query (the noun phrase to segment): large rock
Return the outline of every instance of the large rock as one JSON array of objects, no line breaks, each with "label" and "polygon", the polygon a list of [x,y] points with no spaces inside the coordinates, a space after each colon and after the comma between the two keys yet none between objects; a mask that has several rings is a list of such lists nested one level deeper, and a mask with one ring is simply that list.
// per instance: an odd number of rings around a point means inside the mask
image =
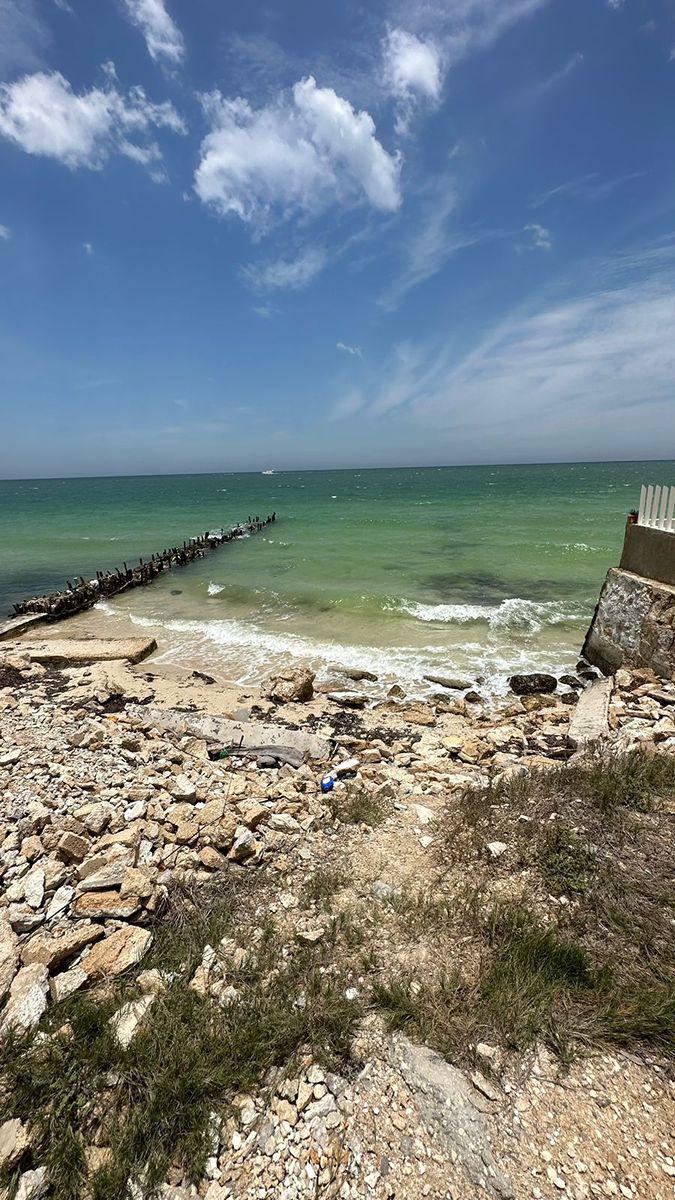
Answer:
[{"label": "large rock", "polygon": [[20,1120],[15,1118],[5,1121],[0,1127],[0,1172],[5,1172],[10,1169],[19,1161],[29,1144],[29,1138],[27,1129]]},{"label": "large rock", "polygon": [[261,690],[264,697],[278,703],[305,702],[313,699],[315,674],[307,668],[299,668],[297,669],[288,669],[270,677]]},{"label": "large rock", "polygon": [[432,674],[425,674],[423,677],[425,681],[433,683],[450,690],[466,690],[473,687],[473,681],[461,677]]},{"label": "large rock", "polygon": [[35,963],[20,969],[11,986],[9,996],[0,1025],[0,1035],[6,1034],[10,1028],[25,1031],[30,1030],[38,1023],[47,1006],[47,997],[49,982],[48,968],[42,963]]},{"label": "large rock", "polygon": [[3,918],[0,922],[0,1002],[9,990],[16,973],[19,961],[18,938],[8,921]]},{"label": "large rock", "polygon": [[510,677],[509,684],[513,692],[519,695],[527,695],[543,693],[553,693],[557,687],[557,680],[555,676],[544,673],[531,673],[529,674],[517,674]]},{"label": "large rock", "polygon": [[152,941],[152,933],[136,926],[129,925],[118,930],[94,946],[82,964],[89,978],[93,980],[101,979],[121,974],[138,963],[149,948]]},{"label": "large rock", "polygon": [[495,1162],[491,1151],[485,1106],[490,1104],[478,1094],[461,1071],[447,1063],[439,1054],[424,1046],[417,1046],[401,1035],[395,1035],[393,1042],[394,1058],[416,1099],[429,1130],[435,1134],[439,1144],[461,1168],[472,1186],[499,1200],[508,1200],[515,1195],[510,1179]]},{"label": "large rock", "polygon": [[48,1184],[47,1172],[45,1167],[40,1167],[36,1169],[24,1172],[21,1176],[15,1193],[14,1200],[40,1200],[47,1190]]},{"label": "large rock", "polygon": [[102,937],[104,932],[101,926],[86,922],[75,925],[57,937],[47,933],[39,934],[32,938],[23,946],[22,957],[24,964],[39,963],[51,969],[65,962]]},{"label": "large rock", "polygon": [[330,701],[342,707],[358,709],[364,709],[369,700],[369,696],[361,693],[346,691],[330,691],[327,696]]},{"label": "large rock", "polygon": [[89,891],[77,897],[73,903],[72,910],[75,916],[97,920],[106,918],[129,919],[139,911],[140,903],[138,895],[129,895],[123,898],[117,890]]}]

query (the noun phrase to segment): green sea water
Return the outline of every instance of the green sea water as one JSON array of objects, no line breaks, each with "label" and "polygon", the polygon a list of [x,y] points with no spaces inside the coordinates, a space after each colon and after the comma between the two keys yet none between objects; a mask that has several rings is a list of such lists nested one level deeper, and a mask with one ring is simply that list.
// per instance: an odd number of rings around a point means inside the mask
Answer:
[{"label": "green sea water", "polygon": [[341,664],[374,670],[387,684],[396,679],[422,692],[424,673],[464,673],[498,692],[512,670],[573,667],[607,567],[618,562],[627,510],[636,506],[642,482],[675,483],[673,463],[616,463],[134,477],[0,482],[0,611],[8,610],[14,600],[61,586],[66,578],[135,560],[201,531],[277,510],[278,522],[262,535],[239,541],[153,584],[99,606],[101,621],[125,620],[156,632],[161,660],[213,668],[222,678],[255,682],[268,670],[288,661],[309,662],[325,677]]}]

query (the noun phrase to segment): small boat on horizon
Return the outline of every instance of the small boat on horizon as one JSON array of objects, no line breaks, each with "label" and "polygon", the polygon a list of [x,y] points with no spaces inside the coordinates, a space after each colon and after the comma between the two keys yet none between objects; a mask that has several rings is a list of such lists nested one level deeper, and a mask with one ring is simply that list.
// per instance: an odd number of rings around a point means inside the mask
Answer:
[{"label": "small boat on horizon", "polygon": [[273,469],[266,469],[261,472],[261,474],[267,476],[272,475],[275,473]]}]

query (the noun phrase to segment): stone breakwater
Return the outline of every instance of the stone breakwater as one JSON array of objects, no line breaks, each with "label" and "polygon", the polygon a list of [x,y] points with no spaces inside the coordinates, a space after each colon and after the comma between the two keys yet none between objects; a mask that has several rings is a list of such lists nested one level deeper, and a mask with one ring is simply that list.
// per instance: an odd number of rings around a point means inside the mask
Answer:
[{"label": "stone breakwater", "polygon": [[[562,764],[578,751],[570,726],[586,692],[514,694],[498,709],[441,695],[425,704],[399,696],[354,713],[349,691],[317,696],[306,673],[273,679],[263,695],[219,692],[201,679],[188,679],[170,694],[163,682],[118,661],[56,671],[32,661],[16,646],[0,656],[0,1035],[35,1027],[57,1000],[111,982],[141,963],[153,944],[155,918],[171,888],[179,881],[207,881],[226,871],[256,872],[268,866],[278,881],[270,906],[287,939],[315,944],[331,937],[331,920],[320,902],[302,899],[319,866],[328,869],[347,846],[353,867],[349,888],[372,906],[399,892],[406,879],[424,886],[437,835],[435,822],[448,797],[459,789]],[[392,1039],[368,1018],[359,1033],[360,1074],[347,1080],[302,1057],[291,1075],[273,1075],[257,1094],[235,1096],[229,1116],[214,1114],[211,1152],[198,1188],[174,1172],[162,1193],[169,1200],[328,1196],[414,1198],[541,1196],[635,1195],[666,1198],[669,1173],[667,1112],[661,1106],[662,1080],[647,1064],[604,1055],[556,1084],[552,1057],[539,1048],[526,1072],[504,1092],[482,1076],[471,1077],[400,1037]],[[626,749],[638,744],[675,752],[675,685],[641,669],[605,681],[604,734],[610,745]],[[301,746],[303,730],[321,734],[326,757],[304,759],[297,768],[270,758],[269,747],[246,754],[218,742],[218,718],[252,726],[262,719]],[[236,984],[236,965],[260,933],[266,914],[253,908],[241,945],[206,945],[191,987],[224,1000]],[[323,772],[350,776],[389,806],[381,827],[340,825],[318,785]],[[49,1186],[44,1166],[31,1158],[29,1131],[14,1118],[0,1127],[0,1168],[19,1169],[21,1196],[37,1199]],[[161,983],[155,970],[138,975],[141,998],[117,1013],[114,1029],[126,1045],[144,1023]],[[211,732],[202,738],[189,731],[189,723],[208,710]],[[98,1164],[111,1152],[94,1140],[86,1153]],[[402,947],[384,944],[379,951],[395,960]],[[488,855],[501,856],[509,847],[494,841]],[[357,995],[364,982],[356,973],[350,986]],[[579,1187],[566,1188],[573,1168]]]},{"label": "stone breakwater", "polygon": [[96,571],[96,579],[87,581],[82,577],[75,581],[67,580],[65,590],[16,602],[13,607],[13,617],[41,615],[50,620],[59,620],[87,610],[100,600],[133,588],[149,585],[166,570],[187,565],[204,556],[210,551],[243,537],[260,532],[276,520],[276,512],[263,519],[255,517],[226,531],[208,531],[183,542],[182,546],[165,549],[145,561],[141,558],[137,566],[129,567],[125,561],[122,569]]}]

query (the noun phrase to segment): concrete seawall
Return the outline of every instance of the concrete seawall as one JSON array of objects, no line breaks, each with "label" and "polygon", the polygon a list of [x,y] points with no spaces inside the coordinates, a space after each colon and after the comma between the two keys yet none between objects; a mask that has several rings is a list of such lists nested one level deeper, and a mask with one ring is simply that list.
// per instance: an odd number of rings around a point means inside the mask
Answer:
[{"label": "concrete seawall", "polygon": [[[650,579],[622,568],[610,568],[605,580],[597,607],[583,647],[583,656],[608,675],[622,667],[649,667],[661,676],[669,677],[675,673],[675,586]],[[664,535],[675,540],[675,535]]]}]

